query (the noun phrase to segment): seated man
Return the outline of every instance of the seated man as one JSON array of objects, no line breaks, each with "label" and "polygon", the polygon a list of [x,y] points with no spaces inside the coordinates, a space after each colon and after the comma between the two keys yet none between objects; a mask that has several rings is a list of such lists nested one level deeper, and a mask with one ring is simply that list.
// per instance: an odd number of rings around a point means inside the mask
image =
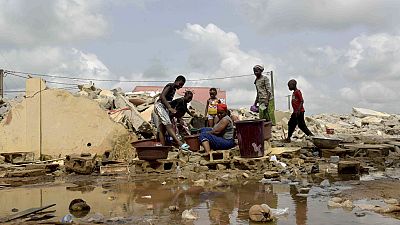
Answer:
[{"label": "seated man", "polygon": [[206,152],[206,153],[210,153],[211,149],[218,150],[224,150],[229,149],[235,146],[234,136],[234,125],[232,120],[228,114],[228,110],[226,104],[217,104],[217,115],[220,121],[212,128],[202,128],[200,134],[199,139]]}]

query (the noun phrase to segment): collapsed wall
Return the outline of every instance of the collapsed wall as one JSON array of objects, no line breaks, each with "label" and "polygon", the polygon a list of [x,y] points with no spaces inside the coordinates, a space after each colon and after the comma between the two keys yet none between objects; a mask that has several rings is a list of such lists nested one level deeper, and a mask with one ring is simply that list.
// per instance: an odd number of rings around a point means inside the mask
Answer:
[{"label": "collapsed wall", "polygon": [[75,153],[87,153],[100,154],[112,150],[116,142],[120,137],[129,135],[129,132],[122,125],[111,120],[107,112],[102,109],[97,102],[87,98],[79,96],[74,96],[67,91],[58,89],[47,89],[43,80],[37,78],[27,79],[26,95],[24,101],[17,103],[13,103],[10,110],[0,124],[0,152],[4,153],[17,152],[34,152],[37,159],[40,155],[62,156]]}]

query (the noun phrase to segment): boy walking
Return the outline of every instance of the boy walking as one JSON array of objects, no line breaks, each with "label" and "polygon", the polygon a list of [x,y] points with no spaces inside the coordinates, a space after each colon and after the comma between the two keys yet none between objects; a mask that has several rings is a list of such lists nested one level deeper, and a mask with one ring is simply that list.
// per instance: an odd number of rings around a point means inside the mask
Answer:
[{"label": "boy walking", "polygon": [[292,104],[293,112],[290,119],[288,123],[288,136],[286,140],[287,142],[291,142],[291,137],[297,125],[307,136],[313,136],[312,132],[307,128],[304,118],[304,111],[305,113],[304,106],[303,107],[304,102],[301,91],[297,88],[297,81],[293,79],[288,82],[288,86],[289,90],[293,91],[292,98]]},{"label": "boy walking", "polygon": [[155,105],[154,110],[158,117],[158,137],[162,145],[165,145],[165,132],[167,131],[170,137],[172,137],[175,142],[179,145],[181,149],[185,150],[189,150],[189,145],[185,144],[177,138],[176,134],[171,122],[170,118],[170,114],[174,116],[177,112],[177,110],[173,108],[170,104],[174,97],[176,90],[182,88],[186,81],[185,77],[180,75],[176,78],[174,83],[170,83],[165,86],[161,94],[159,99]]}]

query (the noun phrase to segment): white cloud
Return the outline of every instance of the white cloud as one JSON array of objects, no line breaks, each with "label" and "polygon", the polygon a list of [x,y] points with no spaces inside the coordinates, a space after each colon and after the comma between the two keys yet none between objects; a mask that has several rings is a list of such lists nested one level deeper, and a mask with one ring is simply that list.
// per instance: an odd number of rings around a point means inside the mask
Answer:
[{"label": "white cloud", "polygon": [[9,0],[0,2],[0,28],[2,32],[0,34],[0,40],[4,43],[9,43],[21,45],[29,45],[59,43],[63,43],[71,41],[95,38],[103,35],[106,31],[107,27],[107,23],[101,12],[104,2],[97,1],[79,0]]},{"label": "white cloud", "polygon": [[[212,24],[205,26],[187,24],[185,29],[179,32],[191,45],[189,68],[195,70],[190,77],[223,76],[246,74],[251,74],[253,65],[268,62],[266,71],[274,70],[276,104],[278,109],[287,109],[287,95],[291,94],[287,87],[287,81],[293,78],[298,81],[298,86],[302,91],[305,98],[305,107],[309,113],[332,112],[349,112],[353,106],[365,107],[390,112],[400,111],[400,106],[389,104],[400,98],[400,94],[396,91],[400,81],[400,74],[398,61],[400,61],[400,36],[385,34],[376,34],[368,36],[363,35],[356,37],[345,48],[337,48],[330,46],[322,46],[298,48],[272,57],[267,54],[262,54],[256,51],[245,51],[241,49],[239,38],[235,33],[227,32]],[[254,77],[247,77],[227,80],[196,83],[198,85],[216,86],[228,90],[228,104],[234,107],[249,106],[254,102],[255,90],[253,82]]]},{"label": "white cloud", "polygon": [[[195,71],[190,75],[203,74],[202,77],[206,76],[211,77],[219,77],[239,75],[251,75],[253,66],[257,64],[263,64],[265,57],[254,51],[246,52],[240,49],[240,41],[236,34],[231,32],[226,32],[213,24],[209,24],[204,27],[197,24],[187,24],[185,29],[178,32],[186,40],[191,44],[190,48],[189,65],[190,69]],[[202,82],[195,85],[217,86],[228,91],[228,103],[235,107],[249,105],[254,102],[255,95],[253,82],[254,76],[241,78]],[[272,64],[265,65],[267,71],[272,69]]]},{"label": "white cloud", "polygon": [[[46,46],[28,49],[15,49],[7,51],[1,51],[2,58],[0,60],[7,66],[7,70],[11,70],[29,72],[44,74],[62,75],[65,76],[83,78],[93,78],[108,79],[112,76],[108,68],[92,53],[86,53],[74,48],[66,48]],[[24,89],[25,85],[23,78],[19,78],[14,76],[9,75],[5,80],[8,89]],[[65,79],[57,79],[57,80],[47,77],[46,80],[67,83],[82,83],[76,81]]]},{"label": "white cloud", "polygon": [[283,31],[306,30],[310,29],[317,30],[338,30],[356,27],[363,27],[373,31],[389,28],[399,29],[399,25],[396,21],[400,20],[400,2],[396,0],[382,0],[378,1],[374,0],[298,0],[294,1],[290,0],[281,0],[277,1],[269,0],[255,0],[251,1],[243,0],[238,0],[240,8],[246,17],[257,27],[262,31],[268,33],[274,33],[278,31]]}]

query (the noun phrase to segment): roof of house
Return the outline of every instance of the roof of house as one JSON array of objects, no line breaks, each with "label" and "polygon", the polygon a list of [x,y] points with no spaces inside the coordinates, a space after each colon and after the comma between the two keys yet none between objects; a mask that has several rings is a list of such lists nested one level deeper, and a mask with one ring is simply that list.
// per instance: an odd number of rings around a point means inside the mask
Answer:
[{"label": "roof of house", "polygon": [[[205,104],[209,98],[209,89],[212,87],[186,87],[186,86],[182,88],[178,90],[177,89],[177,94],[183,96],[186,90],[190,90],[194,92],[194,94],[193,99],[201,103]],[[164,86],[136,86],[133,91],[134,92],[145,92],[149,91],[160,92],[163,90]],[[217,97],[223,99],[226,101],[226,91],[216,88],[218,92]]]}]

